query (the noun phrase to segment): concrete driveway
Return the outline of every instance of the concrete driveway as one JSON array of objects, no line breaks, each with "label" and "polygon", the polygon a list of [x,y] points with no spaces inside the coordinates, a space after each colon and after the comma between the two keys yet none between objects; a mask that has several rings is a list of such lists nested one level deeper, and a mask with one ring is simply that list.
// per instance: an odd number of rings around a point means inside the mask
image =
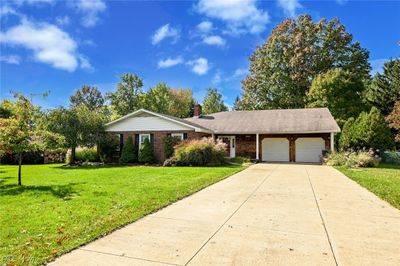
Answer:
[{"label": "concrete driveway", "polygon": [[59,258],[51,265],[299,265],[400,265],[400,211],[390,206],[331,167],[315,165],[281,164],[258,164],[176,203]]}]

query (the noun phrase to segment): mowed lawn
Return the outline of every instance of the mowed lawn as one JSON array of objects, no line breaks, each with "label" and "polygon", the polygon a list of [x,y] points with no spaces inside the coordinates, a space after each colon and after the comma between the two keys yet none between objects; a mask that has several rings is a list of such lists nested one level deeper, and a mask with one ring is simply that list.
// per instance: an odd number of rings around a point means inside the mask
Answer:
[{"label": "mowed lawn", "polygon": [[350,169],[342,167],[337,167],[337,169],[356,182],[367,189],[388,202],[396,208],[400,209],[400,165],[381,164],[375,168],[368,168]]},{"label": "mowed lawn", "polygon": [[154,211],[239,171],[245,168],[240,166],[210,167],[130,167],[70,168],[65,168],[60,165],[31,165],[22,167],[23,175],[23,187],[16,186],[17,166],[0,166],[0,265],[36,265],[52,259],[56,256],[83,244]]}]

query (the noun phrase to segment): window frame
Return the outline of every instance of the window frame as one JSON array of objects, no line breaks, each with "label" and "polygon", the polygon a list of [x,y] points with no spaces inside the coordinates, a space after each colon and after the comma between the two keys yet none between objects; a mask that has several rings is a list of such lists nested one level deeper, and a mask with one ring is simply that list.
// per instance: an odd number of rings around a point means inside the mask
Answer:
[{"label": "window frame", "polygon": [[145,133],[143,134],[139,134],[139,147],[138,147],[140,151],[141,146],[144,142],[144,139],[142,143],[142,136],[147,136],[151,144],[151,134],[149,133]]},{"label": "window frame", "polygon": [[171,133],[171,137],[179,137],[181,142],[182,141],[184,140],[184,133]]}]

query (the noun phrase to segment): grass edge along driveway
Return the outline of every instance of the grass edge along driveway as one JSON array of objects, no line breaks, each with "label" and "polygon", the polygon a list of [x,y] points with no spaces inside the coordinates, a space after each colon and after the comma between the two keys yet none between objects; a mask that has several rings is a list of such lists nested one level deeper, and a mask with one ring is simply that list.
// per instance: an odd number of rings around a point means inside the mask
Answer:
[{"label": "grass edge along driveway", "polygon": [[112,167],[65,168],[60,165],[29,165],[23,166],[22,175],[23,187],[17,187],[16,182],[17,166],[0,166],[0,265],[38,265],[52,260],[56,257],[106,234],[120,227],[181,199],[246,168],[239,166],[207,167],[152,167],[148,166]]},{"label": "grass edge along driveway", "polygon": [[400,210],[400,165],[386,164],[382,163],[377,166],[379,167],[371,168],[357,168],[355,169],[343,167],[335,167],[340,171],[348,177],[367,189],[382,199],[386,201],[396,208]]}]

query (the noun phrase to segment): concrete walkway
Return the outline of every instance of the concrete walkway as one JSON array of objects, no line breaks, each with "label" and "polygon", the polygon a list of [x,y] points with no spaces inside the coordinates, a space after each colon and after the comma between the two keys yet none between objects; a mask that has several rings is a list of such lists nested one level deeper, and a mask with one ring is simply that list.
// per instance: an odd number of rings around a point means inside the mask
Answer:
[{"label": "concrete walkway", "polygon": [[59,258],[51,265],[257,265],[400,265],[400,211],[390,206],[331,167],[314,165],[280,164],[258,164],[174,204]]}]

